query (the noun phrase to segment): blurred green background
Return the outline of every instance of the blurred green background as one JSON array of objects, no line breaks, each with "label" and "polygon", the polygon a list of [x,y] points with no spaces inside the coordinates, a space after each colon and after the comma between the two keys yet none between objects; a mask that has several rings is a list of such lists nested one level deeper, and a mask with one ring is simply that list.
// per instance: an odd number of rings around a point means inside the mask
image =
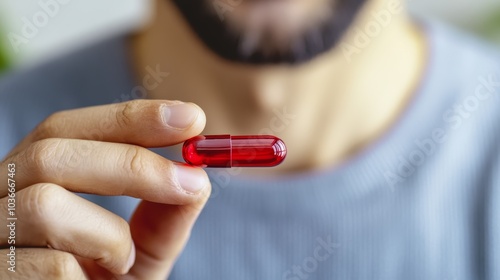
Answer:
[{"label": "blurred green background", "polygon": [[475,31],[487,38],[498,44],[500,47],[500,9],[496,10],[494,10],[486,19],[483,23],[475,27],[472,31]]},{"label": "blurred green background", "polygon": [[4,72],[10,65],[10,60],[8,55],[6,41],[6,37],[2,31],[2,29],[0,26],[0,73]]}]

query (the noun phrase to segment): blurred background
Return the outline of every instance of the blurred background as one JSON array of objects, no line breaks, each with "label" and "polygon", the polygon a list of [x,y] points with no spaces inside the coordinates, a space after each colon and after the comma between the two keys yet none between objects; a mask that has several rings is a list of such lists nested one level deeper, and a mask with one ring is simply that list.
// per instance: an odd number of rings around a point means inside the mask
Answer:
[{"label": "blurred background", "polygon": [[[8,68],[24,66],[46,60],[56,55],[72,50],[72,49],[118,32],[125,32],[140,27],[149,16],[151,5],[151,0],[43,0],[29,1],[7,0],[0,0],[0,73]],[[445,21],[460,28],[474,33],[500,45],[500,0],[408,0],[409,9],[414,15],[425,18],[433,18]]]}]

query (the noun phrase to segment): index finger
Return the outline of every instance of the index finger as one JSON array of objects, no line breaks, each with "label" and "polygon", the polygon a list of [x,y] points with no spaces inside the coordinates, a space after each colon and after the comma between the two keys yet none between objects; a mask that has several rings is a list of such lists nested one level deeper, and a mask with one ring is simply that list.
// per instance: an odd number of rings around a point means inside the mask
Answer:
[{"label": "index finger", "polygon": [[45,120],[9,154],[9,156],[21,151],[36,141],[51,138],[67,138],[132,144],[147,147],[156,147],[174,145],[201,133],[205,125],[206,118],[201,108],[194,104],[177,101],[157,100],[136,100],[128,102],[77,109],[58,112],[50,116]]}]

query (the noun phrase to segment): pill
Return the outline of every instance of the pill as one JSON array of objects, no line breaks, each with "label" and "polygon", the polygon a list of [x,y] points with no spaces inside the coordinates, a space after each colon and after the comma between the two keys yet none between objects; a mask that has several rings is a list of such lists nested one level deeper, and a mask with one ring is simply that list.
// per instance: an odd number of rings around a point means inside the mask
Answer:
[{"label": "pill", "polygon": [[286,147],[283,141],[275,136],[267,135],[234,136],[228,135],[201,135],[192,138],[184,142],[182,151],[184,160],[190,165],[204,167],[220,167],[224,168],[237,167],[270,167],[278,165],[283,162],[286,156]]}]

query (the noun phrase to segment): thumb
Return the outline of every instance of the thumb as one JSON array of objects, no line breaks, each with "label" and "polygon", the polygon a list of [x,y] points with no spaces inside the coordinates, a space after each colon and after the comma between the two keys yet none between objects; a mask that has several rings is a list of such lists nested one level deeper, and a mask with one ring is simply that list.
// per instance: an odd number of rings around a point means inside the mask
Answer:
[{"label": "thumb", "polygon": [[[136,249],[136,258],[134,264],[129,272],[128,276],[137,279],[166,279],[170,272],[178,256],[179,256],[187,242],[192,228],[199,214],[206,203],[210,192],[207,186],[205,193],[199,201],[188,205],[168,205],[155,203],[146,201],[142,201],[136,210],[131,220],[130,227],[132,236]],[[130,279],[126,275],[125,279]]]}]

